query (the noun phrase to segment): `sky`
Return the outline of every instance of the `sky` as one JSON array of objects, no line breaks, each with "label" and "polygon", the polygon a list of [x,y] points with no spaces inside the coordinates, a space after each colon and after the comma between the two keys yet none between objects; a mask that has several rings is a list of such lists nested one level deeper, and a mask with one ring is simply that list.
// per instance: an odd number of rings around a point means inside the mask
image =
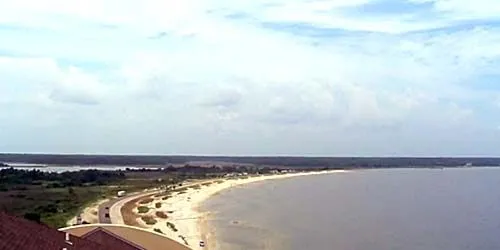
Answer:
[{"label": "sky", "polygon": [[221,0],[89,0],[85,1],[61,0],[0,0],[0,152],[43,153],[251,155],[342,156],[500,156],[500,0]]}]

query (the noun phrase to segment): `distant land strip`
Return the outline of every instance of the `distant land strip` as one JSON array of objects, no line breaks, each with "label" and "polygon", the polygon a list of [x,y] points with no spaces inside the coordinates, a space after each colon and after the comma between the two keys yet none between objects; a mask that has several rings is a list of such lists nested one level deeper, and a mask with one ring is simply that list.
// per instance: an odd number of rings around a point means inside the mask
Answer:
[{"label": "distant land strip", "polygon": [[84,155],[75,154],[71,155],[67,154],[0,154],[0,163],[21,163],[36,164],[59,165],[99,165],[144,166],[148,165],[157,166],[182,165],[218,165],[243,164],[259,166],[280,166],[287,167],[320,168],[318,167],[345,169],[366,168],[390,168],[413,167],[440,167],[483,166],[500,166],[500,158],[448,157],[302,157],[280,156],[275,157],[269,156],[264,157],[254,156],[197,156],[155,155]]}]

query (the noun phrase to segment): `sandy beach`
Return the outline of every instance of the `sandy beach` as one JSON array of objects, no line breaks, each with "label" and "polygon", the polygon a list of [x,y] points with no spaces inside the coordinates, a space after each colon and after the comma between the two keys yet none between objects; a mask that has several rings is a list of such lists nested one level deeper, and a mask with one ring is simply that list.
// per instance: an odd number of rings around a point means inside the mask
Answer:
[{"label": "sandy beach", "polygon": [[[121,202],[112,208],[113,211],[121,211],[125,218],[127,216],[123,206],[133,207],[128,210],[129,215],[132,213],[134,217],[125,221],[118,219],[113,220],[113,223],[120,222],[137,226],[154,231],[159,232],[172,239],[188,246],[193,249],[214,249],[216,242],[214,237],[207,228],[209,212],[201,213],[198,208],[205,200],[218,193],[226,189],[237,186],[260,181],[311,175],[343,173],[343,170],[330,170],[328,171],[306,172],[256,176],[241,176],[230,178],[203,181],[168,193],[145,194],[144,196],[135,196],[134,199],[129,199],[127,203]],[[205,247],[200,247],[200,241],[205,242]],[[115,217],[112,212],[112,217]]]}]

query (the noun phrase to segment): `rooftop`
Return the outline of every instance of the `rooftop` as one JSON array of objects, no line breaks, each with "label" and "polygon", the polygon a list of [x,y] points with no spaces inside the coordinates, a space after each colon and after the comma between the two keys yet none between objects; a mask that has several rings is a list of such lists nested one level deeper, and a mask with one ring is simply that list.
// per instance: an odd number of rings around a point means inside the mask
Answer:
[{"label": "rooftop", "polygon": [[0,212],[0,250],[10,250],[14,249],[31,250],[53,250],[57,249],[78,250],[115,250],[112,246],[101,244],[71,235],[66,235],[66,233],[62,232],[41,224],[21,218],[9,215],[3,212]]},{"label": "rooftop", "polygon": [[11,250],[13,249],[24,250],[114,250],[118,249],[123,250],[189,250],[190,248],[161,235],[160,234],[133,227],[120,225],[98,224],[83,225],[79,226],[65,228],[58,230],[54,229],[42,224],[22,218],[12,216],[0,211],[0,250]]},{"label": "rooftop", "polygon": [[[60,230],[85,239],[96,239],[104,236],[104,233],[111,234],[120,239],[141,249],[152,250],[190,250],[190,248],[158,233],[149,231],[139,228],[125,225],[107,224],[89,224],[87,225],[81,225],[58,229]],[[89,236],[92,232],[94,235]],[[100,232],[97,235],[96,232]],[[108,240],[104,241],[108,243]]]}]

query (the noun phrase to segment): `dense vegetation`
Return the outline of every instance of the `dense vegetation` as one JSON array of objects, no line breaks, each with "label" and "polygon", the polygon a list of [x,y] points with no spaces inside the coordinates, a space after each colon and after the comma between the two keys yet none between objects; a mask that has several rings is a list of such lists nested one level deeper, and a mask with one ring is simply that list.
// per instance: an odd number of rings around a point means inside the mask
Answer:
[{"label": "dense vegetation", "polygon": [[124,172],[112,172],[92,170],[88,170],[76,172],[52,173],[44,172],[36,170],[19,170],[11,168],[5,168],[0,170],[0,209],[9,213],[25,217],[32,220],[39,221],[54,227],[60,227],[65,226],[66,221],[77,213],[82,206],[103,196],[111,194],[117,191],[102,184],[113,183],[126,179]]},{"label": "dense vegetation", "polygon": [[[120,190],[131,192],[162,185],[172,185],[189,178],[207,178],[215,175],[209,175],[181,170],[182,171],[155,170],[115,171],[89,170],[59,173],[51,172],[45,172],[38,170],[22,170],[11,168],[1,168],[0,173],[0,209],[14,215],[23,216],[31,220],[39,221],[53,227],[63,227],[69,219],[76,215],[84,206],[101,198],[113,196]],[[144,201],[149,204],[153,199]]]},{"label": "dense vegetation", "polygon": [[219,156],[214,157],[210,156],[138,156],[116,155],[47,155],[25,154],[0,154],[0,162],[18,162],[42,164],[79,165],[125,165],[129,166],[142,165],[156,165],[183,164],[191,162],[209,161],[212,162],[227,162],[239,164],[247,164],[275,166],[302,167],[319,167],[342,168],[377,168],[400,167],[418,167],[441,166],[451,167],[464,165],[468,163],[478,166],[500,166],[500,158],[427,158],[393,157],[384,158],[376,157],[241,157]]},{"label": "dense vegetation", "polygon": [[38,170],[22,170],[11,168],[0,169],[0,189],[6,191],[7,191],[9,187],[15,187],[21,185],[43,185],[48,188],[56,188],[89,185],[102,185],[111,182],[125,179],[125,174],[120,171],[109,171],[85,170],[74,172],[65,172],[61,173],[49,172],[45,172]]}]

